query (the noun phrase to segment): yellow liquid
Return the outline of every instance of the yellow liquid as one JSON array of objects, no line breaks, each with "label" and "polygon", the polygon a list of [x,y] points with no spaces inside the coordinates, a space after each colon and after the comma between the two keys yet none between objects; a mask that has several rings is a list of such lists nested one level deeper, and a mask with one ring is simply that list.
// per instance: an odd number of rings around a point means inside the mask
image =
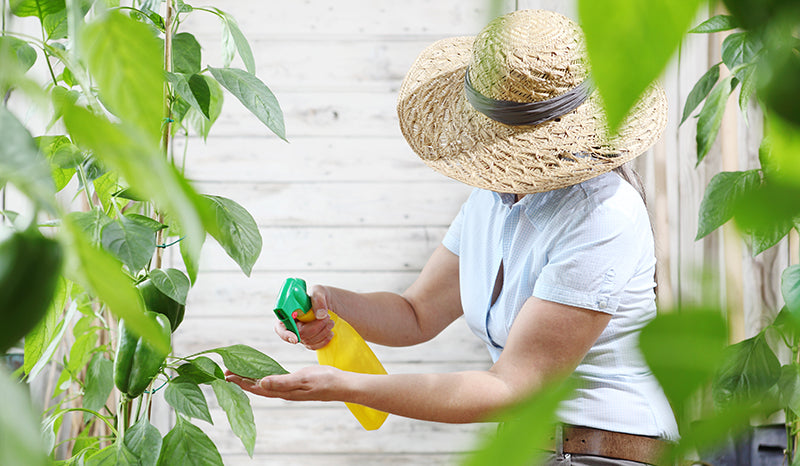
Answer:
[{"label": "yellow liquid", "polygon": [[[371,349],[364,340],[352,326],[329,310],[330,317],[334,323],[334,335],[331,341],[324,347],[316,351],[319,364],[332,366],[341,370],[366,374],[388,374]],[[387,413],[357,404],[346,403],[346,405],[365,430],[375,430],[381,427],[388,415]]]}]

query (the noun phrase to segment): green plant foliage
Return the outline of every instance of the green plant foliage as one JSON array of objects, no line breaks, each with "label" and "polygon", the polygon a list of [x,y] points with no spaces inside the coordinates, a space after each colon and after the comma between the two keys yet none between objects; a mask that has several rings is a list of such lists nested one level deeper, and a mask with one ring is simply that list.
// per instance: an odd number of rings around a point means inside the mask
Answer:
[{"label": "green plant foliage", "polygon": [[713,143],[716,139],[720,128],[728,98],[737,84],[739,80],[734,81],[734,77],[730,75],[721,80],[715,85],[706,99],[698,118],[696,139],[697,149],[697,164],[699,165],[708,153]]},{"label": "green plant foliage", "polygon": [[155,466],[157,463],[162,444],[162,438],[159,430],[148,421],[146,417],[143,417],[127,430],[124,435],[124,445],[133,453],[137,456],[140,466]]},{"label": "green plant foliage", "polygon": [[755,58],[761,46],[752,36],[749,32],[738,32],[728,35],[723,41],[721,53],[723,63],[727,66],[729,70],[734,70],[741,65],[752,62]]},{"label": "green plant foliage", "polygon": [[190,381],[195,384],[207,384],[215,380],[224,380],[224,372],[214,361],[207,357],[203,356],[199,356],[188,363],[183,364],[176,369],[179,374],[179,378],[185,381]]},{"label": "green plant foliage", "polygon": [[209,423],[213,424],[205,396],[200,388],[196,384],[185,382],[173,382],[169,383],[165,392],[165,400],[174,408],[176,412],[190,418],[200,419]]},{"label": "green plant foliage", "polygon": [[232,68],[217,68],[209,67],[210,72],[219,83],[230,92],[251,112],[280,138],[286,140],[283,115],[276,98],[269,88],[255,76],[245,71]]},{"label": "green plant foliage", "polygon": [[177,269],[171,268],[166,269],[156,269],[151,272],[150,278],[158,289],[167,296],[180,304],[185,305],[188,294],[190,288],[190,284],[189,280],[183,272]]},{"label": "green plant foliage", "polygon": [[198,75],[205,80],[208,87],[209,94],[208,113],[207,115],[185,101],[180,99],[176,103],[176,117],[187,130],[190,129],[200,135],[206,140],[214,123],[220,116],[224,99],[224,95],[221,85],[212,77],[202,75]]},{"label": "green plant foliage", "polygon": [[85,389],[83,401],[83,407],[90,410],[99,412],[105,405],[114,387],[113,380],[113,362],[100,353],[94,353],[90,362],[87,368],[87,376],[85,382]]},{"label": "green plant foliage", "polygon": [[192,75],[200,72],[202,67],[202,54],[200,45],[192,34],[185,32],[174,34],[172,38],[173,52],[173,72],[189,75]]},{"label": "green plant foliage", "polygon": [[177,73],[167,73],[167,80],[171,83],[176,94],[193,108],[198,111],[206,118],[210,119],[211,91],[207,80],[201,75],[194,74],[188,75]]},{"label": "green plant foliage", "polygon": [[707,71],[693,87],[688,96],[687,99],[680,124],[682,124],[708,95],[711,90],[719,79],[720,71],[720,65],[716,64]]},{"label": "green plant foliage", "polygon": [[71,212],[68,217],[88,238],[93,245],[99,245],[101,242],[101,237],[104,227],[114,221],[106,215],[102,209],[94,208],[87,212]]},{"label": "green plant foliage", "polygon": [[548,385],[520,404],[509,409],[499,415],[499,419],[503,424],[496,436],[488,436],[476,452],[470,455],[463,464],[469,466],[491,465],[500,463],[507,466],[536,464],[534,460],[547,448],[547,441],[553,434],[553,428],[557,406],[570,395],[574,388],[568,384]]},{"label": "green plant foliage", "polygon": [[768,26],[777,18],[796,9],[796,2],[793,0],[724,0],[725,7],[728,9],[743,27],[756,30]]},{"label": "green plant foliage", "polygon": [[5,66],[12,61],[16,61],[20,66],[23,72],[27,71],[35,64],[37,57],[36,50],[23,40],[14,37],[6,36],[0,36],[0,60]]},{"label": "green plant foliage", "polygon": [[[578,12],[587,43],[587,48],[593,76],[604,102],[609,125],[614,132],[623,121],[631,108],[640,97],[651,82],[657,79],[676,50],[702,2],[698,0],[675,1],[669,0],[655,0],[644,2],[637,0],[578,0]],[[631,72],[632,67],[636,67],[636,72]]]},{"label": "green plant foliage", "polygon": [[793,316],[795,321],[800,325],[800,265],[794,265],[785,269],[781,275],[781,292],[788,312]]},{"label": "green plant foliage", "polygon": [[693,33],[709,33],[727,31],[738,27],[738,23],[735,17],[728,15],[716,15],[703,22],[699,25],[688,32]]},{"label": "green plant foliage", "polygon": [[81,38],[82,53],[86,58],[93,76],[97,83],[102,100],[109,110],[126,123],[141,131],[147,141],[156,144],[161,134],[161,123],[163,116],[162,92],[164,82],[160,47],[157,39],[146,26],[119,13],[110,12],[107,16],[89,24],[84,28]]},{"label": "green plant foliage", "polygon": [[202,195],[209,203],[209,210],[213,211],[216,227],[216,232],[210,232],[228,254],[240,267],[245,274],[249,276],[262,248],[262,238],[255,221],[248,211],[234,201],[220,196]]},{"label": "green plant foliage", "polygon": [[66,9],[65,0],[11,0],[9,3],[11,13],[20,17],[28,17],[35,16],[42,20],[49,15],[58,13]]},{"label": "green plant foliage", "polygon": [[158,464],[160,466],[204,466],[223,465],[222,459],[214,443],[197,427],[178,416],[176,426],[164,437]]},{"label": "green plant foliage", "polygon": [[3,409],[0,409],[0,464],[8,465],[23,464],[27,466],[42,466],[50,464],[45,455],[39,424],[28,395],[21,384],[14,380],[0,367],[0,398],[3,402]]},{"label": "green plant foliage", "polygon": [[104,226],[101,233],[101,241],[103,248],[123,262],[133,274],[145,267],[151,259],[156,248],[155,241],[155,233],[151,228],[122,215],[119,219],[111,221]]},{"label": "green plant foliage", "polygon": [[199,354],[210,353],[216,353],[222,356],[225,366],[232,372],[243,377],[257,379],[270,375],[289,373],[281,365],[268,356],[249,346],[238,344],[204,351]]},{"label": "green plant foliage", "polygon": [[223,47],[226,51],[225,62],[225,68],[231,64],[233,57],[233,50],[237,51],[243,62],[247,71],[255,76],[256,71],[253,54],[248,42],[234,18],[228,14],[218,9],[214,9],[223,21]]},{"label": "green plant foliage", "polygon": [[216,396],[219,404],[225,412],[232,431],[240,438],[244,446],[250,457],[252,457],[256,438],[256,429],[254,417],[248,397],[238,385],[221,380],[212,380],[211,385]]},{"label": "green plant foliage", "polygon": [[761,332],[756,336],[743,341],[727,348],[724,361],[715,377],[712,390],[715,403],[720,406],[724,406],[738,403],[747,404],[761,400],[763,396],[776,386],[781,372],[781,365],[774,353],[766,341],[765,333]]},{"label": "green plant foliage", "polygon": [[722,172],[715,175],[711,180],[705,191],[700,207],[697,237],[698,240],[706,236],[721,226],[732,218],[742,198],[756,190],[761,184],[761,170],[749,170],[737,172]]},{"label": "green plant foliage", "polygon": [[33,368],[37,361],[39,361],[56,333],[61,315],[65,305],[69,292],[67,288],[66,281],[63,277],[59,277],[53,297],[48,309],[45,315],[34,328],[25,335],[23,370],[27,374],[31,374]]},{"label": "green plant foliage", "polygon": [[132,452],[121,442],[117,442],[88,457],[85,466],[135,466],[139,465],[139,458]]}]

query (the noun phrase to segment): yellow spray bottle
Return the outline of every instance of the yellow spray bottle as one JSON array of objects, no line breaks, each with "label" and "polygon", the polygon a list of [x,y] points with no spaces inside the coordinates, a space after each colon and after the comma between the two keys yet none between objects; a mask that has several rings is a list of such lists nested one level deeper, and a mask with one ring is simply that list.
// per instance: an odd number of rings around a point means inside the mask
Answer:
[{"label": "yellow spray bottle", "polygon": [[[316,350],[318,361],[321,365],[329,365],[345,371],[369,374],[386,374],[386,371],[369,346],[352,326],[328,309],[328,313],[334,324],[334,336],[326,346]],[[300,339],[300,335],[295,320],[310,322],[315,319],[310,298],[307,294],[305,281],[297,278],[290,278],[285,281],[278,298],[274,312],[281,322]],[[346,405],[362,426],[367,430],[377,430],[383,423],[389,414],[367,407],[347,402]]]}]

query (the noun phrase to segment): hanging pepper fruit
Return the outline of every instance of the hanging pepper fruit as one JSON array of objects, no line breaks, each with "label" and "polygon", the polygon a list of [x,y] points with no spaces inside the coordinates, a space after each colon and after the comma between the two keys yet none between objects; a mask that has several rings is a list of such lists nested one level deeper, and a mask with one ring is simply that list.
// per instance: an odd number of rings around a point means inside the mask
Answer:
[{"label": "hanging pepper fruit", "polygon": [[[120,319],[119,326],[119,339],[114,368],[114,381],[117,388],[130,398],[135,398],[141,395],[160,369],[168,354],[158,350],[137,334],[130,330],[125,323],[124,319]],[[145,315],[157,323],[163,337],[170,341],[171,329],[168,318],[162,314],[149,311],[145,311]]]},{"label": "hanging pepper fruit", "polygon": [[63,255],[61,245],[55,240],[44,237],[35,227],[22,232],[14,232],[0,242],[0,322],[0,355],[5,352],[33,328],[45,314],[52,300],[60,274]]},{"label": "hanging pepper fruit", "polygon": [[170,322],[172,333],[176,330],[184,318],[185,310],[185,305],[181,304],[165,294],[158,289],[151,279],[147,279],[136,286],[143,299],[146,309],[167,316]]}]

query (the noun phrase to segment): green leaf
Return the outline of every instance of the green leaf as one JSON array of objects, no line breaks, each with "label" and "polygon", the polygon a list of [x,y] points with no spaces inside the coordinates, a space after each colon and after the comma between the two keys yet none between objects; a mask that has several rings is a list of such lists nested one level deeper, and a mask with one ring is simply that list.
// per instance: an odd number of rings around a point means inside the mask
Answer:
[{"label": "green leaf", "polygon": [[179,245],[181,255],[187,274],[190,279],[192,285],[194,285],[196,281],[199,269],[199,260],[198,255],[192,253],[188,248],[185,241],[181,241]]},{"label": "green leaf", "polygon": [[10,182],[29,198],[54,213],[57,209],[55,202],[55,186],[50,174],[50,167],[46,160],[39,151],[35,142],[25,127],[4,106],[0,105],[0,158],[0,185]]},{"label": "green leaf", "polygon": [[[69,358],[66,365],[66,369],[72,374],[79,374],[89,362],[92,357],[92,351],[97,345],[98,336],[96,332],[92,331],[88,331],[78,335],[75,341],[70,347],[69,354]],[[80,326],[80,319],[76,326]]]},{"label": "green leaf", "polygon": [[688,95],[680,124],[682,124],[708,95],[711,90],[719,79],[720,66],[719,63],[710,68],[696,83]]},{"label": "green leaf", "polygon": [[191,285],[189,280],[183,272],[177,269],[171,268],[166,269],[156,269],[151,271],[150,277],[157,289],[178,303],[185,305],[189,290]]},{"label": "green leaf", "polygon": [[797,415],[800,411],[800,367],[796,364],[788,364],[781,367],[781,371],[777,386],[781,399],[781,404],[790,409]]},{"label": "green leaf", "polygon": [[236,384],[220,380],[213,380],[211,384],[218,401],[225,412],[232,430],[234,434],[240,438],[248,454],[252,458],[256,437],[256,429],[253,412],[249,402],[249,399],[242,389]]},{"label": "green leaf", "polygon": [[692,309],[674,313],[660,314],[641,331],[640,347],[645,359],[677,413],[682,413],[688,399],[701,385],[710,380],[723,355],[723,350],[727,340],[727,329],[720,311],[712,309]]},{"label": "green leaf", "polygon": [[17,61],[20,65],[23,72],[28,71],[34,64],[37,58],[36,50],[25,41],[11,36],[0,36],[0,60],[5,66],[12,60]]},{"label": "green leaf", "polygon": [[172,85],[177,95],[186,101],[189,105],[203,114],[206,118],[210,118],[210,108],[209,110],[211,96],[209,87],[207,81],[200,75],[194,74],[189,76],[175,73],[167,73],[167,78]]},{"label": "green leaf", "polygon": [[[609,0],[600,2],[593,0],[578,0],[578,14],[586,39],[586,44],[593,77],[605,104],[608,122],[612,131],[616,131],[630,110],[650,84],[659,77],[678,48],[698,9],[704,2],[697,0],[676,1],[670,0],[653,0],[645,2],[638,0]],[[631,66],[635,62],[636,72],[631,72]]]},{"label": "green leaf", "polygon": [[209,91],[209,96],[208,115],[206,115],[196,108],[187,106],[186,110],[180,119],[182,125],[186,128],[194,131],[206,140],[214,123],[215,123],[221,114],[224,98],[224,94],[221,86],[213,77],[200,75],[207,83]]},{"label": "green leaf", "polygon": [[113,363],[100,353],[94,353],[87,370],[83,400],[83,407],[98,412],[103,408],[110,394],[114,387],[113,378]]},{"label": "green leaf", "polygon": [[776,356],[766,341],[765,333],[763,332],[755,336],[727,348],[723,363],[715,377],[712,387],[712,392],[715,403],[719,406],[725,406],[732,403],[744,403],[755,402],[763,398],[775,385],[779,379],[781,366]]},{"label": "green leaf", "polygon": [[101,241],[101,234],[104,227],[114,220],[109,217],[99,208],[94,208],[87,212],[71,212],[68,216],[75,225],[88,236],[93,244],[98,245]]},{"label": "green leaf", "polygon": [[86,58],[93,78],[97,84],[102,101],[123,123],[131,125],[139,130],[149,143],[157,143],[161,133],[161,122],[163,117],[162,98],[164,81],[161,48],[158,40],[147,26],[137,22],[117,12],[112,11],[98,20],[89,24],[83,29],[80,42],[82,56]]},{"label": "green leaf", "polygon": [[202,64],[201,46],[193,35],[186,32],[176,34],[172,37],[173,53],[172,57],[173,61],[173,72],[191,75],[200,72]]},{"label": "green leaf", "polygon": [[800,265],[793,265],[785,268],[781,275],[781,293],[788,311],[794,318],[796,322],[800,322]]},{"label": "green leaf", "polygon": [[736,200],[734,218],[738,227],[753,250],[753,255],[757,255],[776,244],[789,233],[794,224],[794,219],[800,217],[800,204],[795,200],[800,199],[800,187],[784,186],[771,180],[769,175],[765,174],[763,183]]},{"label": "green leaf", "polygon": [[[73,300],[68,307],[65,316],[57,326],[53,336],[50,340],[48,346],[30,370],[26,370],[28,383],[32,383],[37,378],[41,371],[47,364],[60,345],[67,328],[71,323],[77,312],[78,307],[77,302]],[[67,375],[66,371],[63,371],[62,376]]]},{"label": "green leaf", "polygon": [[155,233],[152,229],[122,215],[119,219],[108,224],[103,228],[101,238],[103,248],[110,252],[124,263],[132,273],[137,272],[145,267],[151,260],[155,251]]},{"label": "green leaf", "polygon": [[0,411],[0,464],[7,465],[42,466],[51,464],[46,455],[40,432],[40,426],[38,421],[40,413],[33,409],[26,386],[11,379],[4,369],[0,368],[0,397],[3,401],[3,407]]},{"label": "green leaf", "polygon": [[729,75],[717,83],[708,96],[698,118],[696,139],[697,149],[697,165],[701,162],[708,153],[718,134],[728,99],[732,91],[732,82],[733,76]]},{"label": "green leaf", "polygon": [[210,195],[201,196],[209,201],[211,211],[213,212],[217,231],[209,231],[227,253],[240,267],[245,274],[249,276],[262,248],[262,238],[255,221],[248,211],[234,201],[223,197]]},{"label": "green leaf", "polygon": [[223,466],[223,461],[213,441],[201,430],[179,416],[175,427],[164,437],[158,464],[160,466],[184,465],[195,466],[209,466],[216,465]]},{"label": "green leaf", "polygon": [[147,228],[153,232],[157,232],[166,228],[167,226],[158,221],[146,216],[138,214],[125,214],[125,217],[129,220],[142,226]]},{"label": "green leaf", "polygon": [[204,394],[197,384],[189,383],[176,383],[172,382],[168,384],[165,393],[165,399],[178,413],[188,417],[203,420],[213,425],[213,423]]},{"label": "green leaf", "polygon": [[143,304],[130,278],[125,275],[121,269],[122,264],[105,251],[93,246],[84,235],[81,229],[70,217],[66,217],[64,223],[64,231],[71,245],[69,250],[73,255],[70,262],[72,266],[72,273],[79,276],[84,287],[92,290],[100,299],[106,303],[113,314],[126,321],[127,325],[135,332],[143,337],[160,352],[167,354],[170,350],[169,338],[164,338],[157,324],[151,319],[147,318]]},{"label": "green leaf", "polygon": [[50,160],[51,176],[55,182],[56,187],[56,191],[61,191],[69,183],[76,172],[76,168],[83,162],[83,155],[77,146],[76,146],[65,136],[57,136],[53,137],[40,137],[35,139],[41,152]]},{"label": "green leaf", "polygon": [[162,444],[162,438],[159,430],[154,426],[150,424],[146,416],[143,416],[132,426],[124,432],[124,445],[139,458],[141,466],[155,466],[157,463]]},{"label": "green leaf", "polygon": [[747,121],[747,105],[757,89],[757,78],[756,74],[758,65],[752,64],[742,67],[737,75],[741,83],[739,102],[739,106],[745,117],[745,121]]},{"label": "green leaf", "polygon": [[191,5],[187,4],[182,0],[175,0],[176,9],[177,13],[187,13],[193,11],[194,9]]},{"label": "green leaf", "polygon": [[759,154],[763,165],[767,164],[770,168],[768,173],[777,183],[800,190],[800,163],[797,163],[797,154],[800,154],[800,131],[797,126],[773,113],[768,113],[764,116],[766,121],[765,136],[763,142],[765,155]]},{"label": "green leaf", "polygon": [[742,198],[755,190],[761,183],[761,170],[749,170],[740,172],[720,172],[713,177],[706,189],[699,210],[698,231],[695,240],[703,238],[721,226],[733,217],[737,205]]},{"label": "green leaf", "polygon": [[227,369],[236,374],[248,378],[259,379],[269,375],[289,373],[270,357],[251,347],[239,344],[230,346],[207,350],[202,353],[217,353],[222,357]]},{"label": "green leaf", "polygon": [[[223,21],[223,40],[228,42],[232,39],[235,48],[245,65],[246,70],[254,76],[256,72],[255,63],[252,51],[248,42],[234,18],[228,14],[216,8],[215,9]],[[226,67],[231,63],[228,60]]]},{"label": "green leaf", "polygon": [[56,333],[59,319],[64,315],[64,309],[68,294],[66,281],[63,277],[59,277],[53,299],[43,319],[25,336],[24,345],[24,363],[23,367],[26,374],[30,374],[34,366],[45,354],[46,349]]},{"label": "green leaf", "polygon": [[689,31],[691,33],[710,33],[730,30],[739,27],[736,18],[730,15],[715,15]]},{"label": "green leaf", "polygon": [[132,452],[121,442],[117,442],[90,456],[84,464],[87,466],[139,466],[139,458]]},{"label": "green leaf", "polygon": [[136,193],[145,193],[154,201],[157,206],[179,222],[186,237],[182,243],[186,243],[187,252],[193,257],[198,257],[205,235],[202,224],[204,218],[208,219],[211,215],[200,201],[199,197],[184,178],[164,158],[156,146],[150,145],[104,118],[98,117],[81,108],[69,106],[65,111],[64,122],[78,145],[92,150],[104,163],[118,171]]},{"label": "green leaf", "polygon": [[214,361],[207,357],[203,356],[199,356],[188,363],[183,364],[177,368],[178,374],[186,380],[188,380],[195,384],[209,383],[214,380],[224,380],[224,372]]},{"label": "green leaf", "polygon": [[541,446],[546,444],[553,432],[553,426],[555,422],[555,413],[558,405],[572,393],[573,387],[566,385],[549,385],[540,390],[523,402],[516,405],[500,415],[500,420],[505,421],[502,428],[497,435],[487,435],[485,439],[475,452],[470,455],[464,463],[467,466],[477,466],[498,464],[498,459],[502,459],[501,463],[505,466],[540,464],[536,461],[538,455],[542,454]]},{"label": "green leaf", "polygon": [[730,71],[741,65],[753,63],[756,54],[760,46],[755,41],[750,33],[746,32],[739,32],[727,36],[723,42],[721,51],[722,59]]},{"label": "green leaf", "polygon": [[268,87],[255,76],[243,70],[230,68],[218,68],[208,67],[212,74],[217,81],[237,98],[243,105],[280,138],[286,140],[283,115],[277,100]]},{"label": "green leaf", "polygon": [[11,0],[9,4],[12,14],[21,17],[27,17],[36,16],[41,20],[47,16],[66,9],[65,0]]}]

